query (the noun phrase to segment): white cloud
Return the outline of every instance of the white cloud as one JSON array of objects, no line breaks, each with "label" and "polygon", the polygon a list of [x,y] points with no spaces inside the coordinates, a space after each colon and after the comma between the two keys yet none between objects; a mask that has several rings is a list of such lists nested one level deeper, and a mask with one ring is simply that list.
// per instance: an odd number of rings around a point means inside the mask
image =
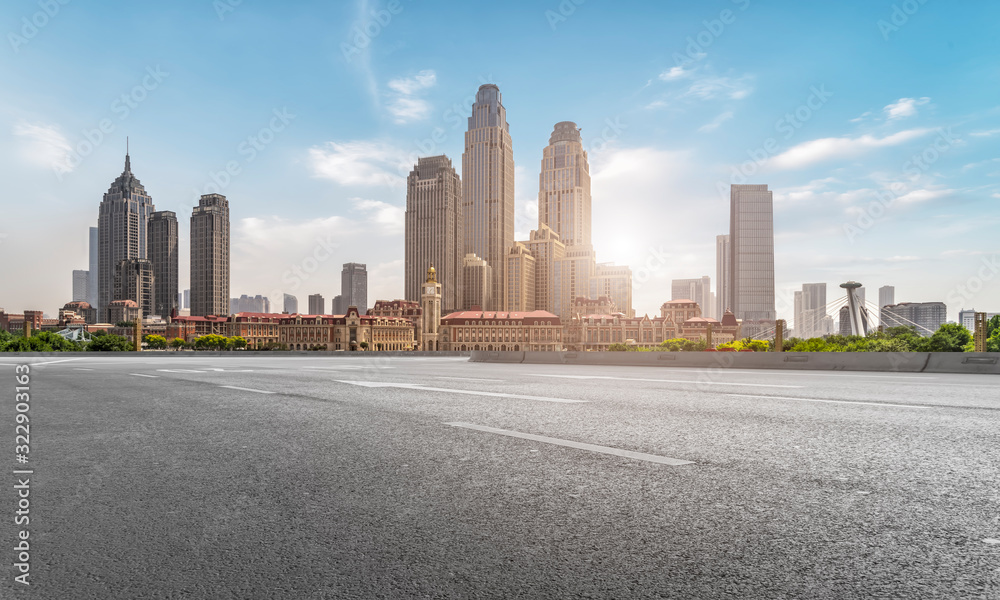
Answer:
[{"label": "white cloud", "polygon": [[991,130],[970,133],[971,136],[978,137],[991,137],[995,135],[1000,134],[1000,129],[995,129]]},{"label": "white cloud", "polygon": [[14,124],[12,128],[12,134],[19,137],[24,138],[24,144],[18,154],[32,164],[40,167],[51,168],[58,166],[66,172],[74,170],[69,160],[72,149],[71,144],[55,125],[44,125],[34,124],[21,120]]},{"label": "white cloud", "polygon": [[1000,193],[995,193],[991,195],[993,196],[991,197],[995,198],[1000,199]]},{"label": "white cloud", "polygon": [[670,81],[680,79],[689,76],[694,71],[685,69],[681,66],[675,66],[659,74],[659,79],[663,81]]},{"label": "white cloud", "polygon": [[907,193],[897,198],[895,202],[905,205],[922,203],[947,197],[956,193],[956,190],[935,190],[919,189]]},{"label": "white cloud", "polygon": [[867,118],[873,114],[869,111],[864,113],[858,117],[853,119],[850,119],[850,122],[855,123],[864,121]]},{"label": "white cloud", "polygon": [[710,122],[699,128],[699,132],[710,132],[717,129],[725,122],[733,118],[734,114],[732,111],[726,111],[718,116]]},{"label": "white cloud", "polygon": [[358,140],[345,142],[328,142],[322,146],[310,148],[309,159],[314,177],[329,179],[342,185],[379,186],[399,187],[405,183],[405,175],[412,168],[415,158],[401,149],[388,143]]},{"label": "white cloud", "polygon": [[917,114],[917,107],[926,104],[931,101],[929,97],[923,97],[918,99],[912,98],[900,98],[897,102],[887,105],[884,109],[886,115],[889,120],[899,119],[909,117]]},{"label": "white cloud", "polygon": [[435,70],[423,70],[413,77],[392,79],[388,82],[388,86],[392,91],[387,108],[396,123],[401,124],[424,119],[430,114],[432,108],[430,103],[424,99],[416,97],[417,94],[434,86],[437,80]]},{"label": "white cloud", "polygon": [[355,211],[367,215],[369,222],[383,227],[382,233],[394,233],[402,235],[404,231],[405,219],[405,207],[395,205],[380,201],[360,198],[355,198],[351,200]]},{"label": "white cloud", "polygon": [[684,95],[706,100],[722,97],[738,100],[749,96],[753,89],[750,83],[750,77],[746,76],[737,79],[726,77],[706,77],[694,82]]},{"label": "white cloud", "polygon": [[817,163],[835,159],[856,157],[871,149],[895,146],[930,133],[931,129],[913,129],[896,133],[882,138],[878,138],[869,134],[854,138],[845,137],[837,138],[823,138],[802,143],[774,157],[768,161],[769,165],[779,169],[794,169],[809,166]]}]

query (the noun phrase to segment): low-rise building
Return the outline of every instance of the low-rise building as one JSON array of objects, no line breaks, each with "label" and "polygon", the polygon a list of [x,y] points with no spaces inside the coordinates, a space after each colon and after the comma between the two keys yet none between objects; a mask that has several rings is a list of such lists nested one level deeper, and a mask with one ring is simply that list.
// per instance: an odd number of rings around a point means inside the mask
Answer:
[{"label": "low-rise building", "polygon": [[441,351],[470,351],[474,350],[497,351],[559,351],[563,349],[563,328],[559,317],[546,311],[518,312],[485,312],[474,306],[472,310],[452,313],[442,318],[439,341]]}]

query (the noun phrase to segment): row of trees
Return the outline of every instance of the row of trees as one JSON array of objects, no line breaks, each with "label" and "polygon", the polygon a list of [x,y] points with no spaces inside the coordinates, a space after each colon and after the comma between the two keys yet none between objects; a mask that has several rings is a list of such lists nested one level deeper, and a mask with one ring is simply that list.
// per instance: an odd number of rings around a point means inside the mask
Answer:
[{"label": "row of trees", "polygon": [[[894,327],[881,332],[873,332],[866,336],[851,336],[833,335],[822,338],[803,339],[794,337],[783,341],[783,351],[788,352],[970,352],[975,350],[972,333],[960,324],[944,324],[930,337],[920,336],[913,327]],[[657,351],[704,351],[707,345],[703,340],[697,342],[681,339],[670,339],[654,347],[630,346],[623,344],[610,345],[610,351],[652,352]],[[774,340],[757,340],[748,338],[718,345],[717,349],[726,350],[768,352],[774,350]],[[987,352],[1000,352],[1000,315],[989,320],[987,327]]]},{"label": "row of trees", "polygon": [[[29,338],[0,330],[0,352],[78,352],[82,351],[103,352],[126,352],[135,350],[135,345],[132,339],[99,330],[92,332],[90,341],[70,341],[55,333],[47,331],[35,332]],[[160,350],[168,349],[225,350],[245,349],[248,344],[247,340],[239,336],[230,338],[212,334],[197,338],[189,344],[179,337],[169,341],[159,335],[147,335],[143,337],[144,346],[149,349]]]}]

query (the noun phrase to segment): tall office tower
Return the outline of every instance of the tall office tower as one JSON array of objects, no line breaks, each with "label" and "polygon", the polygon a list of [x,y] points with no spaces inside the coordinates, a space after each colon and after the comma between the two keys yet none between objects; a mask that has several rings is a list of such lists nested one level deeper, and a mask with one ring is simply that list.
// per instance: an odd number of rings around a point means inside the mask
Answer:
[{"label": "tall office tower", "polygon": [[298,313],[298,299],[294,296],[286,293],[283,297],[283,311],[288,314],[294,314]]},{"label": "tall office tower", "polygon": [[671,289],[671,300],[691,300],[697,303],[702,310],[703,315],[711,314],[712,307],[710,306],[711,292],[711,278],[708,276],[704,276],[696,279],[682,279],[672,280]]},{"label": "tall office tower", "polygon": [[499,87],[493,84],[486,84],[479,88],[468,122],[462,168],[462,214],[464,222],[463,254],[475,254],[490,264],[493,279],[491,303],[484,310],[505,310],[506,257],[508,249],[514,244],[515,213],[514,198],[514,165],[511,138]]},{"label": "tall office tower", "polygon": [[720,321],[725,312],[732,308],[732,300],[730,292],[731,272],[731,257],[730,235],[716,235],[717,265],[717,271],[716,284],[717,290],[716,297],[715,318]]},{"label": "tall office tower", "polygon": [[155,292],[156,304],[154,313],[159,315],[165,320],[169,320],[174,310],[179,308],[175,303],[178,290],[178,222],[175,213],[170,211],[159,211],[151,214],[148,227],[149,247],[149,259],[152,263],[156,288]]},{"label": "tall office tower", "polygon": [[230,280],[230,223],[228,202],[225,196],[218,194],[201,195],[198,207],[194,207],[191,219],[190,234],[191,249],[190,254],[191,316],[228,315]]},{"label": "tall office tower", "polygon": [[176,297],[178,308],[180,310],[184,308],[184,296],[183,292],[178,292],[177,296]]},{"label": "tall office tower", "polygon": [[190,309],[190,289],[186,289],[183,293],[183,309]]},{"label": "tall office tower", "polygon": [[461,267],[464,254],[463,241],[462,194],[461,180],[450,159],[445,156],[420,158],[408,177],[405,222],[405,299],[412,301],[421,301],[428,267],[435,266],[436,280],[442,287],[444,314],[459,310],[461,298]]},{"label": "tall office tower", "polygon": [[89,263],[87,296],[86,300],[92,307],[96,309],[98,302],[99,272],[99,229],[96,227],[89,227]]},{"label": "tall office tower", "polygon": [[146,318],[155,315],[156,300],[155,295],[155,276],[152,262],[147,259],[140,258],[138,259],[126,259],[119,262],[114,271],[113,296],[112,300],[131,300],[138,303],[140,318]]},{"label": "tall office tower", "polygon": [[590,283],[589,298],[597,299],[604,295],[612,300],[617,310],[629,318],[633,318],[635,314],[632,295],[632,269],[627,266],[618,266],[611,263],[596,264],[596,272]]},{"label": "tall office tower", "polygon": [[367,284],[368,279],[366,265],[358,263],[347,263],[343,265],[341,294],[344,313],[346,313],[349,307],[353,306],[357,307],[359,314],[364,315],[367,311],[367,301],[368,297]]},{"label": "tall office tower", "polygon": [[147,225],[150,214],[155,210],[151,198],[131,170],[130,157],[127,152],[123,172],[111,185],[100,204],[98,226],[99,263],[98,268],[98,295],[97,302],[98,320],[106,322],[109,318],[108,305],[113,299],[115,272],[121,260],[147,258]]},{"label": "tall office tower", "polygon": [[544,150],[539,181],[538,215],[540,224],[549,226],[566,246],[591,246],[591,182],[587,153],[584,149],[580,131],[574,122],[556,123],[548,145]]},{"label": "tall office tower", "polygon": [[469,310],[478,306],[482,310],[493,304],[493,284],[495,280],[492,267],[484,260],[474,254],[467,254],[463,259],[463,293],[462,310]]},{"label": "tall office tower", "polygon": [[319,294],[308,295],[309,315],[321,315],[326,314],[325,309],[325,298]]},{"label": "tall office tower", "polygon": [[507,310],[511,312],[531,312],[536,310],[536,260],[529,251],[526,245],[520,242],[515,242],[508,253],[507,262],[507,280],[506,287],[508,296],[507,303]]},{"label": "tall office tower", "polygon": [[596,256],[592,246],[567,246],[564,258],[555,261],[553,271],[554,291],[556,295],[556,303],[554,313],[562,319],[569,320],[572,316],[572,307],[575,299],[579,297],[587,297],[590,292],[591,279],[596,275]]},{"label": "tall office tower", "polygon": [[332,302],[331,311],[333,315],[343,315],[347,313],[346,308],[343,304],[343,295],[338,295],[333,298]]},{"label": "tall office tower", "polygon": [[884,286],[879,289],[879,324],[884,326],[884,318],[882,312],[882,308],[895,303],[895,290],[894,286]]},{"label": "tall office tower", "polygon": [[529,240],[523,243],[535,260],[535,310],[540,310],[555,313],[556,299],[556,292],[554,271],[556,261],[565,257],[566,248],[556,233],[547,225],[541,224],[538,229],[530,232]]},{"label": "tall office tower", "polygon": [[[766,185],[731,185],[730,249],[731,253],[730,292],[732,300],[732,309],[736,317],[747,322],[776,321],[775,296],[773,213],[773,197]],[[756,327],[745,327],[752,335]]]},{"label": "tall office tower", "polygon": [[88,285],[89,279],[89,271],[83,270],[72,270],[72,301],[87,301],[89,294],[89,289]]},{"label": "tall office tower", "polygon": [[827,308],[827,286],[824,282],[802,285],[802,302],[801,313],[802,323],[801,327],[796,321],[796,328],[803,338],[820,337],[826,334],[825,328],[828,315]]}]

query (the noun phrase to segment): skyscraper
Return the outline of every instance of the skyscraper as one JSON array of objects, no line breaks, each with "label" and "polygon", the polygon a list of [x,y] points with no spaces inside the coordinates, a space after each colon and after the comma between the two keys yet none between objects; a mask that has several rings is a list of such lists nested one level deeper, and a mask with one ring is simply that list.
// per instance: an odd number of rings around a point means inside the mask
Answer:
[{"label": "skyscraper", "polygon": [[442,307],[445,314],[459,310],[461,301],[461,270],[463,251],[462,184],[458,174],[446,156],[419,158],[407,181],[407,199],[405,219],[405,299],[412,301],[422,301],[428,267],[434,266],[437,280],[442,287]]},{"label": "skyscraper", "polygon": [[298,298],[287,293],[283,295],[283,311],[288,314],[294,314],[298,313]]},{"label": "skyscraper", "polygon": [[535,259],[535,309],[555,313],[557,291],[555,285],[555,263],[565,256],[566,248],[556,233],[548,225],[541,224],[538,229],[530,231],[529,240],[524,243],[528,250]]},{"label": "skyscraper", "polygon": [[72,301],[87,301],[89,294],[89,289],[88,285],[89,277],[89,271],[83,270],[72,270]]},{"label": "skyscraper", "polygon": [[138,305],[140,319],[150,317],[155,314],[156,299],[155,294],[155,279],[152,262],[147,259],[139,258],[137,259],[126,259],[119,262],[114,270],[113,301],[132,300]]},{"label": "skyscraper", "polygon": [[716,235],[717,265],[716,285],[717,289],[716,296],[716,314],[715,318],[720,321],[726,311],[732,308],[732,300],[730,292],[731,274],[731,257],[730,235]]},{"label": "skyscraper", "polygon": [[710,303],[711,295],[711,278],[708,276],[704,276],[696,279],[682,279],[672,280],[671,289],[671,300],[691,300],[697,303],[702,310],[702,315],[711,315],[711,309]]},{"label": "skyscraper", "polygon": [[879,324],[884,326],[885,324],[882,308],[889,305],[893,305],[895,302],[894,295],[895,291],[894,286],[884,286],[879,289]]},{"label": "skyscraper", "polygon": [[464,222],[464,254],[475,254],[486,261],[492,269],[493,285],[491,306],[483,306],[484,310],[505,310],[506,258],[508,250],[514,243],[515,214],[514,199],[514,165],[511,138],[499,87],[493,84],[486,84],[479,88],[468,122],[462,168],[462,214]]},{"label": "skyscraper", "polygon": [[628,266],[619,266],[612,263],[602,263],[596,265],[595,275],[591,278],[590,283],[589,298],[597,299],[604,295],[612,300],[617,310],[629,318],[633,318],[635,314],[632,301],[632,269]]},{"label": "skyscraper", "polygon": [[744,331],[749,335],[768,327],[759,327],[747,322],[776,321],[775,300],[773,209],[773,195],[766,185],[731,185],[731,211],[730,234],[731,266],[730,281],[732,309],[737,318],[744,320]]},{"label": "skyscraper", "polygon": [[343,306],[345,314],[350,305],[357,307],[359,314],[364,315],[368,309],[367,302],[368,295],[367,290],[367,270],[365,264],[355,263],[345,263],[342,272],[341,293]]},{"label": "skyscraper", "polygon": [[590,293],[591,280],[596,274],[596,254],[591,246],[579,245],[575,246],[567,246],[564,257],[555,261],[553,272],[554,293],[556,297],[555,314],[566,321],[572,317],[572,309],[575,299],[579,297],[587,297]]},{"label": "skyscraper", "polygon": [[567,121],[556,124],[548,145],[543,151],[539,184],[538,213],[540,225],[548,225],[566,246],[591,246],[591,182],[587,153],[584,149],[580,131],[575,123]]},{"label": "skyscraper", "polygon": [[308,309],[310,315],[321,315],[326,314],[325,309],[325,298],[319,294],[314,294],[309,296],[308,297]]},{"label": "skyscraper", "polygon": [[191,216],[190,237],[191,249],[190,256],[191,316],[228,315],[230,295],[230,223],[228,202],[225,196],[218,194],[201,195],[198,206],[194,208]]},{"label": "skyscraper", "polygon": [[509,251],[507,259],[507,291],[508,295],[507,308],[510,312],[531,312],[535,310],[536,294],[535,286],[536,280],[536,260],[530,253],[526,245],[516,241]]},{"label": "skyscraper", "polygon": [[89,250],[88,293],[86,300],[92,307],[96,309],[98,302],[99,274],[100,251],[99,244],[99,229],[96,227],[89,227]]},{"label": "skyscraper", "polygon": [[482,309],[486,306],[493,304],[493,283],[495,279],[493,275],[492,268],[487,262],[474,254],[467,254],[463,259],[463,296],[462,309],[467,311],[475,307]]},{"label": "skyscraper", "polygon": [[116,269],[121,261],[131,259],[145,259],[147,255],[147,230],[149,217],[155,209],[151,198],[131,170],[130,157],[127,152],[123,172],[111,185],[100,204],[98,226],[98,241],[99,249],[97,314],[99,322],[109,320],[107,309],[113,298]]},{"label": "skyscraper", "polygon": [[156,304],[153,312],[168,321],[175,308],[179,308],[176,304],[178,289],[178,222],[175,213],[170,211],[159,211],[151,214],[148,227],[149,247],[149,259],[152,263],[154,279],[156,287],[155,294]]},{"label": "skyscraper", "polygon": [[334,315],[344,315],[347,311],[343,304],[343,295],[337,295],[332,299],[331,312]]},{"label": "skyscraper", "polygon": [[819,337],[828,333],[825,329],[825,323],[828,316],[827,307],[827,283],[808,283],[802,285],[802,293],[801,314],[795,315],[795,329],[799,337],[806,338]]}]

